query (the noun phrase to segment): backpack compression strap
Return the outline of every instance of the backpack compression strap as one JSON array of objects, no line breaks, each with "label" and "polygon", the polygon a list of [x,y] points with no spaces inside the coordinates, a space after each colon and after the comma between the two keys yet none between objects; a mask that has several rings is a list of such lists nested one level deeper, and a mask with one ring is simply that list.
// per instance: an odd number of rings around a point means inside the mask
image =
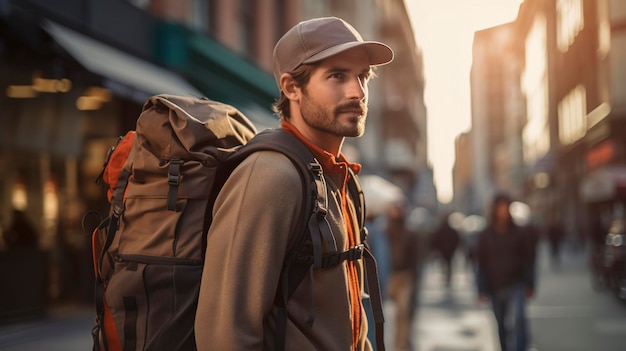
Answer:
[{"label": "backpack compression strap", "polygon": [[[99,340],[98,342],[99,332],[102,330],[104,321],[104,278],[101,269],[105,254],[113,242],[119,224],[119,220],[124,210],[123,196],[131,173],[127,169],[123,169],[120,173],[118,182],[112,196],[111,211],[111,215],[100,224],[99,228],[107,227],[106,235],[106,239],[99,253],[92,253],[98,256],[96,269],[95,290],[94,288],[96,310],[97,312],[96,321],[96,325],[92,330],[92,335],[94,339],[93,350],[99,350]],[[102,337],[106,348],[106,337]]]}]

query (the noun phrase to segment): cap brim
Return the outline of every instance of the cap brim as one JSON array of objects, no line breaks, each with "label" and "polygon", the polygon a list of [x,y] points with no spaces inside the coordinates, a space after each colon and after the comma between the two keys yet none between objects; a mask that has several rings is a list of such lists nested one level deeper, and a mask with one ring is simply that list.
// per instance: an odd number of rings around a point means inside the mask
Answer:
[{"label": "cap brim", "polygon": [[393,50],[387,45],[380,42],[372,41],[365,41],[361,42],[351,42],[338,45],[322,51],[312,56],[303,62],[303,64],[308,64],[320,61],[327,58],[356,47],[363,47],[367,52],[369,59],[369,64],[372,66],[377,66],[386,64],[392,61],[394,57]]}]

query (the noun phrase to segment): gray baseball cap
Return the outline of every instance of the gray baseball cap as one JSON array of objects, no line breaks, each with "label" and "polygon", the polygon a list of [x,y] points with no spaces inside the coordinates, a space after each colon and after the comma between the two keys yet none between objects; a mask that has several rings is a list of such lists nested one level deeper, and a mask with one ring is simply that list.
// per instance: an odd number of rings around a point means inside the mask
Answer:
[{"label": "gray baseball cap", "polygon": [[273,69],[274,77],[278,85],[282,74],[293,71],[301,65],[317,62],[334,55],[355,47],[364,47],[369,57],[369,62],[372,67],[386,64],[392,61],[394,56],[393,50],[387,45],[376,41],[364,41],[359,33],[348,22],[336,17],[323,17],[300,22],[283,35],[276,45],[273,52]]}]

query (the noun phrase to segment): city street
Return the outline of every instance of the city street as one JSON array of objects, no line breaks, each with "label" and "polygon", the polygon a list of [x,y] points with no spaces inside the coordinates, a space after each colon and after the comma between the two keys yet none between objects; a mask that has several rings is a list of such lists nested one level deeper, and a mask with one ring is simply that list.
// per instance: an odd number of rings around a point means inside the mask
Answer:
[{"label": "city street", "polygon": [[[626,337],[626,306],[607,292],[594,292],[591,287],[584,253],[565,252],[559,268],[552,268],[546,251],[543,246],[539,251],[538,286],[536,296],[529,305],[528,311],[534,348],[539,351],[586,351],[590,350],[609,351],[623,350]],[[446,290],[438,266],[432,262],[424,268],[417,318],[413,331],[415,351],[498,351],[497,335],[489,306],[479,306],[476,302],[475,292],[470,271],[464,268],[464,262],[458,258],[451,288]],[[91,349],[92,342],[90,333],[93,323],[93,310],[83,307],[64,306],[52,309],[45,320],[0,326],[0,350],[11,351],[39,350],[44,351],[82,351]],[[386,301],[386,326],[387,350],[392,351],[394,306]]]},{"label": "city street", "polygon": [[[612,351],[623,350],[626,337],[626,305],[607,292],[596,292],[591,288],[585,253],[564,248],[561,264],[557,267],[552,267],[545,245],[538,249],[538,278],[535,298],[528,304],[528,312],[533,350],[544,351],[584,351],[593,350]],[[473,278],[461,259],[457,259],[451,289],[446,289],[438,266],[431,262],[424,269],[419,308],[413,334],[416,351],[499,351],[495,321],[488,306],[477,305]],[[389,306],[387,316],[388,324],[387,345],[391,345],[393,309]]]}]

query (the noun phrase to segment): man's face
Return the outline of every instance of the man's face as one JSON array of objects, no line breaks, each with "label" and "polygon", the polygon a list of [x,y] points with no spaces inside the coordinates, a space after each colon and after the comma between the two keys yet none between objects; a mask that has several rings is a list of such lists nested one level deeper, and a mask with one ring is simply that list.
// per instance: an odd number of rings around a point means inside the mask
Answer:
[{"label": "man's face", "polygon": [[509,216],[509,203],[505,201],[498,201],[496,204],[496,209],[495,214],[498,220],[503,221],[504,221],[508,220]]},{"label": "man's face", "polygon": [[367,102],[368,90],[367,85],[371,72],[366,52],[361,48],[354,48],[326,59],[321,62],[313,72],[309,81],[306,86],[302,88],[302,97],[300,103],[300,113],[307,126],[317,131],[339,137],[357,137],[364,134],[367,111]]}]

